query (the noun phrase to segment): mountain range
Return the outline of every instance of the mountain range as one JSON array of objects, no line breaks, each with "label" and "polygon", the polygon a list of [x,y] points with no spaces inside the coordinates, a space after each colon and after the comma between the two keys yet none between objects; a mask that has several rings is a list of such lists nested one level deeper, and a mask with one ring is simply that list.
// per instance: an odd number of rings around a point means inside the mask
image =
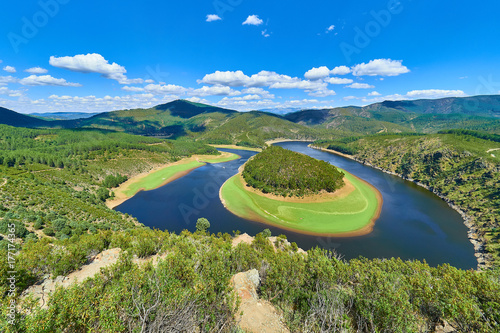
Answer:
[{"label": "mountain range", "polygon": [[0,107],[0,123],[20,127],[55,128],[95,128],[119,131],[135,134],[171,138],[188,137],[213,143],[244,143],[252,145],[262,145],[265,140],[279,137],[293,139],[327,139],[332,137],[366,135],[366,134],[411,132],[420,133],[434,133],[440,130],[457,128],[475,130],[500,134],[500,95],[459,98],[448,98],[432,100],[394,101],[386,101],[362,107],[352,106],[324,109],[302,110],[281,115],[261,111],[241,112],[182,100],[178,100],[148,109],[121,110],[96,114],[83,118],[81,113],[71,113],[55,114],[47,118],[64,120],[48,120],[19,113]]}]

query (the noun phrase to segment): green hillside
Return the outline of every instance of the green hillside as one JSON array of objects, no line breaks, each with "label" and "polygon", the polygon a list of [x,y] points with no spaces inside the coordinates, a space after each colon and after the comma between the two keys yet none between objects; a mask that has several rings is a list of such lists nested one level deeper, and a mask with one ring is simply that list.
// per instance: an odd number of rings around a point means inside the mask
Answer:
[{"label": "green hillside", "polygon": [[40,119],[27,115],[21,114],[11,110],[1,107],[0,108],[0,124],[2,124],[19,127],[42,127],[48,125],[48,121]]},{"label": "green hillside", "polygon": [[361,161],[401,175],[406,178],[412,179],[429,187],[446,198],[472,218],[472,223],[477,229],[477,235],[487,243],[486,250],[493,256],[493,260],[497,265],[500,261],[500,154],[496,149],[500,148],[499,135],[491,135],[470,131],[449,131],[449,134],[415,135],[382,135],[317,142],[317,145],[352,155]]}]

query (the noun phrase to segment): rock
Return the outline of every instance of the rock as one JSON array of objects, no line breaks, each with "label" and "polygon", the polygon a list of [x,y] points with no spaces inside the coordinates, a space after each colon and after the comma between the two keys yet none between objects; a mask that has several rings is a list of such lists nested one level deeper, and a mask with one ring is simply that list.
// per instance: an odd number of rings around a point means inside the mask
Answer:
[{"label": "rock", "polygon": [[236,314],[236,320],[240,328],[246,332],[257,333],[273,333],[284,332],[288,333],[289,331],[283,323],[281,318],[277,311],[271,303],[264,300],[260,300],[257,293],[257,289],[260,283],[260,277],[258,271],[254,269],[249,271],[236,274],[232,277],[231,281],[232,285],[240,300],[240,306]]}]

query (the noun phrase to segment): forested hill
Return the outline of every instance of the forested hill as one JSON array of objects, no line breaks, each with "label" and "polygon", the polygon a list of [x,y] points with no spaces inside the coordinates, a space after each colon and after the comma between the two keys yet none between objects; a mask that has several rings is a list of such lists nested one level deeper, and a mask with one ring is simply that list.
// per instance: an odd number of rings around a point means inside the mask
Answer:
[{"label": "forested hill", "polygon": [[19,127],[32,127],[45,126],[49,123],[47,121],[30,116],[18,113],[14,111],[4,108],[0,107],[0,124],[2,124]]},{"label": "forested hill", "polygon": [[248,185],[260,190],[264,193],[270,193],[281,196],[294,196],[301,197],[305,195],[316,194],[322,191],[330,192],[334,192],[344,186],[343,177],[345,175],[334,166],[324,161],[318,160],[311,157],[276,146],[271,146],[260,153],[246,163],[242,175]]},{"label": "forested hill", "polygon": [[392,101],[386,101],[379,103],[372,104],[363,108],[363,110],[370,111],[388,111],[399,110],[407,113],[430,114],[460,114],[472,116],[495,117],[500,118],[500,95],[483,95],[485,96],[461,97],[454,97],[431,100],[430,99]]}]

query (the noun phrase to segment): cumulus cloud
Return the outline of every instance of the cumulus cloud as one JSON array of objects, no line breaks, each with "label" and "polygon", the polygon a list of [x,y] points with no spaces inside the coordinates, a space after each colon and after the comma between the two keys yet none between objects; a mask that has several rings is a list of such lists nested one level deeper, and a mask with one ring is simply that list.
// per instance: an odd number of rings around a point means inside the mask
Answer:
[{"label": "cumulus cloud", "polygon": [[6,66],[2,69],[5,71],[9,73],[15,73],[16,71],[15,67],[11,66]]},{"label": "cumulus cloud", "polygon": [[6,87],[0,87],[0,95],[5,95],[11,97],[20,97],[23,95],[21,91],[17,90],[11,90]]},{"label": "cumulus cloud", "polygon": [[381,94],[379,92],[375,91],[371,92],[367,95],[370,96],[380,96]]},{"label": "cumulus cloud", "polygon": [[422,98],[424,99],[431,98],[458,97],[463,97],[468,96],[461,90],[447,90],[433,89],[429,89],[427,90],[414,90],[407,93],[406,96],[411,99],[418,99]]},{"label": "cumulus cloud", "polygon": [[208,14],[206,18],[206,22],[211,22],[215,21],[222,20],[222,18],[215,14]]},{"label": "cumulus cloud", "polygon": [[125,86],[121,88],[123,89],[123,90],[131,92],[140,92],[144,91],[144,88],[140,87],[130,86]]},{"label": "cumulus cloud", "polygon": [[305,73],[304,76],[306,79],[315,80],[322,79],[329,76],[330,72],[329,68],[325,66],[322,66],[318,68],[314,67]]},{"label": "cumulus cloud", "polygon": [[382,102],[387,100],[392,101],[404,100],[425,99],[436,99],[450,97],[464,97],[469,96],[461,90],[452,90],[430,89],[425,90],[414,90],[410,91],[405,94],[396,94],[385,96],[380,96],[370,99],[363,99],[363,102],[368,103]]},{"label": "cumulus cloud", "polygon": [[144,91],[157,95],[181,95],[185,93],[186,93],[187,89],[181,86],[170,84],[166,85],[154,84],[150,84],[144,87]]},{"label": "cumulus cloud", "polygon": [[10,76],[0,76],[0,85],[6,85],[10,83],[15,83],[19,82],[19,79],[9,75]]},{"label": "cumulus cloud", "polygon": [[410,71],[406,66],[402,65],[402,60],[380,59],[376,59],[370,61],[366,63],[359,64],[352,67],[352,71],[353,75],[358,76],[362,76],[366,75],[371,76],[396,76],[410,72]]},{"label": "cumulus cloud", "polygon": [[261,88],[251,87],[252,88],[247,88],[242,90],[241,92],[244,94],[248,94],[259,95],[263,98],[266,99],[274,99],[276,95],[272,94],[266,90]]},{"label": "cumulus cloud", "polygon": [[94,53],[84,55],[82,54],[73,56],[59,57],[51,56],[49,62],[52,66],[65,69],[76,72],[85,73],[98,73],[106,78],[115,80],[121,84],[134,84],[143,83],[144,79],[128,79],[125,74],[127,71],[124,67],[115,63],[110,64],[102,55]]},{"label": "cumulus cloud", "polygon": [[315,97],[325,97],[332,96],[336,95],[336,92],[332,90],[326,89],[320,89],[322,90],[310,91],[309,91],[308,95]]},{"label": "cumulus cloud", "polygon": [[241,24],[246,25],[253,25],[257,26],[262,24],[263,22],[264,21],[257,16],[259,15],[249,15],[246,20]]},{"label": "cumulus cloud", "polygon": [[211,96],[234,96],[239,95],[242,93],[227,86],[217,85],[215,86],[204,86],[198,89],[192,90],[193,91],[188,91],[188,94],[192,96],[202,97]]},{"label": "cumulus cloud", "polygon": [[325,82],[332,84],[349,84],[353,82],[353,80],[351,79],[343,78],[333,77],[325,80]]},{"label": "cumulus cloud", "polygon": [[26,69],[25,72],[27,72],[31,74],[45,74],[49,71],[48,70],[40,67],[31,67],[33,68]]},{"label": "cumulus cloud", "polygon": [[51,75],[45,75],[39,76],[35,75],[31,75],[18,81],[21,85],[36,86],[62,86],[77,87],[81,87],[81,84],[68,82],[64,79],[60,78],[60,79],[52,77]]},{"label": "cumulus cloud", "polygon": [[364,83],[354,83],[345,87],[356,89],[367,89],[376,88],[372,85],[371,85]]},{"label": "cumulus cloud", "polygon": [[330,71],[330,74],[333,75],[345,75],[351,73],[351,69],[349,67],[345,66],[338,66],[336,67]]},{"label": "cumulus cloud", "polygon": [[264,30],[261,32],[262,36],[267,37],[265,38],[270,37],[270,35],[267,31],[267,30],[268,29]]},{"label": "cumulus cloud", "polygon": [[326,33],[332,32],[335,28],[335,25],[331,25],[326,29]]}]

